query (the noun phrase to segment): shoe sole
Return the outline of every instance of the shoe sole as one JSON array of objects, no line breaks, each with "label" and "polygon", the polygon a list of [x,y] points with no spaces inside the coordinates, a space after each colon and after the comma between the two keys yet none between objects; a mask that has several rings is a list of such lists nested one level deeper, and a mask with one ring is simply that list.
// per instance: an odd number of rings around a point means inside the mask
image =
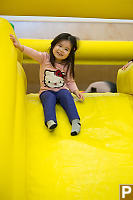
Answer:
[{"label": "shoe sole", "polygon": [[48,129],[53,130],[57,127],[57,124],[54,124]]}]

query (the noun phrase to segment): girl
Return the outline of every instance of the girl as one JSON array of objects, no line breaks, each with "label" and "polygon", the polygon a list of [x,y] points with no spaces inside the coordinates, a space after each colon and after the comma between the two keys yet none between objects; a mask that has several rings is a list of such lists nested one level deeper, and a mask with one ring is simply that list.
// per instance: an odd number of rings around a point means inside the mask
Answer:
[{"label": "girl", "polygon": [[45,119],[45,124],[50,131],[56,128],[57,124],[55,109],[55,106],[57,102],[61,105],[66,112],[68,116],[69,120],[72,125],[71,135],[73,136],[77,135],[80,131],[81,124],[80,123],[80,118],[77,111],[73,98],[69,90],[74,94],[81,100],[84,100],[84,96],[80,93],[74,80],[74,65],[75,53],[77,49],[77,41],[75,37],[70,34],[66,33],[62,33],[55,38],[51,43],[49,54],[45,52],[42,53],[28,47],[21,45],[19,41],[12,35],[10,35],[10,39],[11,39],[15,47],[30,57],[34,59],[40,63],[40,89],[39,93],[41,102],[43,106]]}]

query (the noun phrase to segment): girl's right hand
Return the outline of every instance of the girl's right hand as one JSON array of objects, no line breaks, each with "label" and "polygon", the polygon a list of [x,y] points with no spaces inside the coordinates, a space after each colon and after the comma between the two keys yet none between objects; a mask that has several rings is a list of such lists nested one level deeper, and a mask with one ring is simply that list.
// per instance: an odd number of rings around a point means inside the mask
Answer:
[{"label": "girl's right hand", "polygon": [[15,37],[14,35],[10,34],[10,38],[12,41],[15,47],[19,49],[21,52],[22,50],[23,52],[24,48],[20,43]]}]

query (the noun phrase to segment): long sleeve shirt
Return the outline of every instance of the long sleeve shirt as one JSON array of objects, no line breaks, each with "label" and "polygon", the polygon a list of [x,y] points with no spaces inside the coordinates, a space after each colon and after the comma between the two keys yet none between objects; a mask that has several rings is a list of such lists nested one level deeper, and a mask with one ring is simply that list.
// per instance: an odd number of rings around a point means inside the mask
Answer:
[{"label": "long sleeve shirt", "polygon": [[40,94],[45,91],[50,90],[55,91],[55,92],[60,90],[63,89],[67,89],[71,91],[69,92],[73,92],[76,90],[78,90],[77,86],[73,78],[70,74],[70,70],[67,70],[67,66],[63,65],[64,64],[55,63],[55,67],[54,65],[53,67],[50,61],[50,55],[46,52],[39,52],[31,48],[24,46],[24,50],[23,52],[28,56],[39,62],[40,66],[40,89],[39,94]]}]

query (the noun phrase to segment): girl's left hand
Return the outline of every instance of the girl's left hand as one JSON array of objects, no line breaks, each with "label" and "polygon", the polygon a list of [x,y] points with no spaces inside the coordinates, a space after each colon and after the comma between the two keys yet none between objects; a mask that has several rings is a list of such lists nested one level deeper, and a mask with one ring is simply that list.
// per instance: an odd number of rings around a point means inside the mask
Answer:
[{"label": "girl's left hand", "polygon": [[77,90],[75,91],[74,92],[74,93],[80,100],[84,101],[85,98],[84,97],[82,93]]}]

